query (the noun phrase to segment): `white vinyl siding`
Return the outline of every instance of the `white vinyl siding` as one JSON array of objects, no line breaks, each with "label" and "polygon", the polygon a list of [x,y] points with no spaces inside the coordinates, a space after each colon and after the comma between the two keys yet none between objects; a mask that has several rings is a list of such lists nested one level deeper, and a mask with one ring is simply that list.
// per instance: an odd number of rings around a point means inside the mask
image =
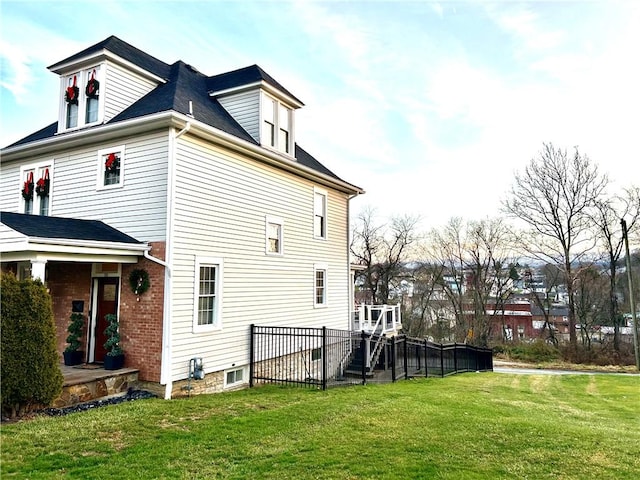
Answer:
[{"label": "white vinyl siding", "polygon": [[[347,195],[328,189],[328,241],[313,243],[314,185],[309,181],[254,161],[210,148],[186,134],[177,141],[176,192],[174,201],[173,268],[172,324],[173,380],[186,378],[188,361],[195,356],[202,356],[208,371],[227,370],[233,365],[247,364],[249,360],[249,328],[251,324],[282,326],[349,328],[349,283],[347,237]],[[217,331],[194,334],[192,330],[194,302],[195,259],[198,255],[224,258],[223,300],[221,304],[224,327]],[[282,220],[286,228],[285,256],[265,255],[265,212]],[[314,290],[313,268],[318,263],[327,264],[329,273],[327,287],[328,304],[325,308],[315,309],[311,295]]]},{"label": "white vinyl siding", "polygon": [[[29,164],[55,164],[55,178],[51,171],[51,210],[49,215],[87,219],[98,219],[141,241],[164,241],[166,234],[168,132],[164,132],[135,137],[115,146],[124,145],[126,153],[126,180],[122,188],[96,190],[97,178],[97,158],[99,150],[113,148],[113,144],[102,144],[57,154],[52,157],[34,158]],[[21,197],[20,162],[9,164],[2,162],[0,174],[0,209],[21,214]]]},{"label": "white vinyl siding", "polygon": [[107,61],[105,65],[106,74],[104,84],[101,83],[101,95],[105,96],[104,111],[104,121],[107,122],[155,88],[158,85],[154,82],[145,78],[138,74],[128,70],[121,66]]},{"label": "white vinyl siding", "polygon": [[257,88],[256,90],[248,91],[236,94],[218,98],[219,102],[236,121],[258,142],[260,137],[259,128],[259,111],[260,93]]}]

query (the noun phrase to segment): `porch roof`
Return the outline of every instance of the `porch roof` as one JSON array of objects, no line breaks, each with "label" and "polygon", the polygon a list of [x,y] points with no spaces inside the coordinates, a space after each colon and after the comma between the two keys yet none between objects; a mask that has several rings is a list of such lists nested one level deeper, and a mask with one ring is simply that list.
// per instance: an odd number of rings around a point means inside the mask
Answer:
[{"label": "porch roof", "polygon": [[0,212],[0,251],[3,261],[45,261],[49,260],[72,261],[133,263],[149,249],[148,244],[140,241],[98,220],[91,220]]}]

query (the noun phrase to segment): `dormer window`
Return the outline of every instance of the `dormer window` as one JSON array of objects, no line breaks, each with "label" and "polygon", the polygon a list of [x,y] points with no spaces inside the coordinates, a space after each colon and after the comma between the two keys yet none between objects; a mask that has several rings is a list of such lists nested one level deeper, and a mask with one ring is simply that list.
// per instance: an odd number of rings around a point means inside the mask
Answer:
[{"label": "dormer window", "polygon": [[263,92],[262,95],[262,107],[261,111],[262,117],[261,140],[262,145],[290,155],[292,151],[292,138],[293,110],[272,97]]},{"label": "dormer window", "polygon": [[97,123],[101,120],[100,79],[99,80],[101,70],[99,66],[95,66],[86,70],[75,72],[63,78],[62,107],[62,123],[63,127],[60,131],[79,128]]}]

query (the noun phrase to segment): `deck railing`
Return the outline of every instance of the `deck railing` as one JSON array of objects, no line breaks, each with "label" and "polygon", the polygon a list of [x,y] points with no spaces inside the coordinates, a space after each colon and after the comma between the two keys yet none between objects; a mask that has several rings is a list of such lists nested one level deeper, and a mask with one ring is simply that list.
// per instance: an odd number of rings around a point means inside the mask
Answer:
[{"label": "deck railing", "polygon": [[385,334],[398,332],[402,329],[400,304],[394,305],[365,305],[363,304],[356,307],[352,315],[352,325],[351,327],[353,331],[364,331],[367,333]]}]

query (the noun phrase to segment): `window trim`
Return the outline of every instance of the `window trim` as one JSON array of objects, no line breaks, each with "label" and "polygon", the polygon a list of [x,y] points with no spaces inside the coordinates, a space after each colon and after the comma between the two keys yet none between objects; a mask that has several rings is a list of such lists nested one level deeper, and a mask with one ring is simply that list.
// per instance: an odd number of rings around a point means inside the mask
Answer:
[{"label": "window trim", "polygon": [[[97,154],[97,181],[96,190],[107,190],[120,188],[124,187],[124,179],[126,159],[125,152],[125,145],[118,146],[100,149]],[[107,185],[104,184],[105,180],[105,176],[104,157],[111,153],[119,154],[120,158],[120,177],[118,183]]]},{"label": "window trim", "polygon": [[[328,264],[320,263],[314,264],[313,273],[313,300],[314,308],[326,308],[328,305]],[[323,302],[319,303],[317,301],[318,297],[317,292],[317,287],[316,283],[317,279],[317,272],[324,272],[323,300]]]},{"label": "window trim", "polygon": [[[265,254],[271,256],[284,256],[284,220],[279,217],[271,216],[267,215],[265,218]],[[279,247],[278,251],[274,252],[270,250],[270,245],[269,228],[270,224],[274,224],[279,226]]]},{"label": "window trim", "polygon": [[[278,152],[287,156],[294,157],[294,147],[295,143],[294,138],[294,109],[286,103],[283,102],[276,97],[261,90],[260,105],[260,144],[264,147]],[[266,116],[266,110],[264,106],[267,101],[273,102],[273,118],[268,119]],[[281,120],[282,110],[285,110],[287,117],[288,129],[281,128]],[[281,130],[287,133],[287,140],[286,145],[280,145],[280,140]],[[268,123],[271,131],[271,135],[267,135],[267,130],[265,124]]]},{"label": "window trim", "polygon": [[[313,236],[315,239],[326,240],[328,239],[328,220],[327,216],[328,206],[328,194],[327,190],[321,189],[317,187],[314,187],[313,192]],[[323,228],[324,230],[323,235],[317,235],[316,232],[316,197],[321,194],[324,197],[322,217],[323,219]]]},{"label": "window trim", "polygon": [[[224,389],[231,388],[235,388],[244,385],[248,384],[248,377],[247,366],[234,367],[236,366],[224,370],[223,375],[224,379],[224,383],[223,387]],[[232,372],[236,372],[241,370],[242,374],[242,380],[229,383],[227,381],[227,375]]]},{"label": "window trim", "polygon": [[[193,290],[194,300],[193,307],[192,332],[197,333],[210,332],[222,329],[222,299],[224,270],[223,259],[218,257],[213,257],[195,256],[195,264]],[[204,325],[198,324],[199,310],[199,300],[200,268],[203,267],[216,267],[216,274],[215,295],[216,299],[214,319],[213,323]]]},{"label": "window trim", "polygon": [[[68,132],[103,123],[105,106],[104,84],[105,68],[105,63],[99,63],[83,69],[74,71],[60,77],[60,103],[58,129],[58,133]],[[100,92],[98,96],[98,105],[97,120],[93,122],[86,122],[87,96],[85,90],[87,84],[91,77],[93,70],[97,70],[95,79],[100,83]],[[76,125],[72,127],[67,127],[67,103],[65,100],[65,91],[71,79],[76,75],[76,85],[78,89],[78,102],[77,104],[78,116]]]},{"label": "window trim", "polygon": [[[34,188],[31,215],[48,216],[52,216],[52,203],[54,168],[54,161],[52,160],[28,164],[20,166],[19,200],[19,212],[24,214],[26,202],[22,195],[22,190],[25,180],[26,174],[32,171],[34,179]],[[49,169],[49,192],[48,196],[49,202],[47,215],[40,215],[41,201],[41,197],[35,192],[35,188],[39,179],[40,179],[46,169]]]}]

